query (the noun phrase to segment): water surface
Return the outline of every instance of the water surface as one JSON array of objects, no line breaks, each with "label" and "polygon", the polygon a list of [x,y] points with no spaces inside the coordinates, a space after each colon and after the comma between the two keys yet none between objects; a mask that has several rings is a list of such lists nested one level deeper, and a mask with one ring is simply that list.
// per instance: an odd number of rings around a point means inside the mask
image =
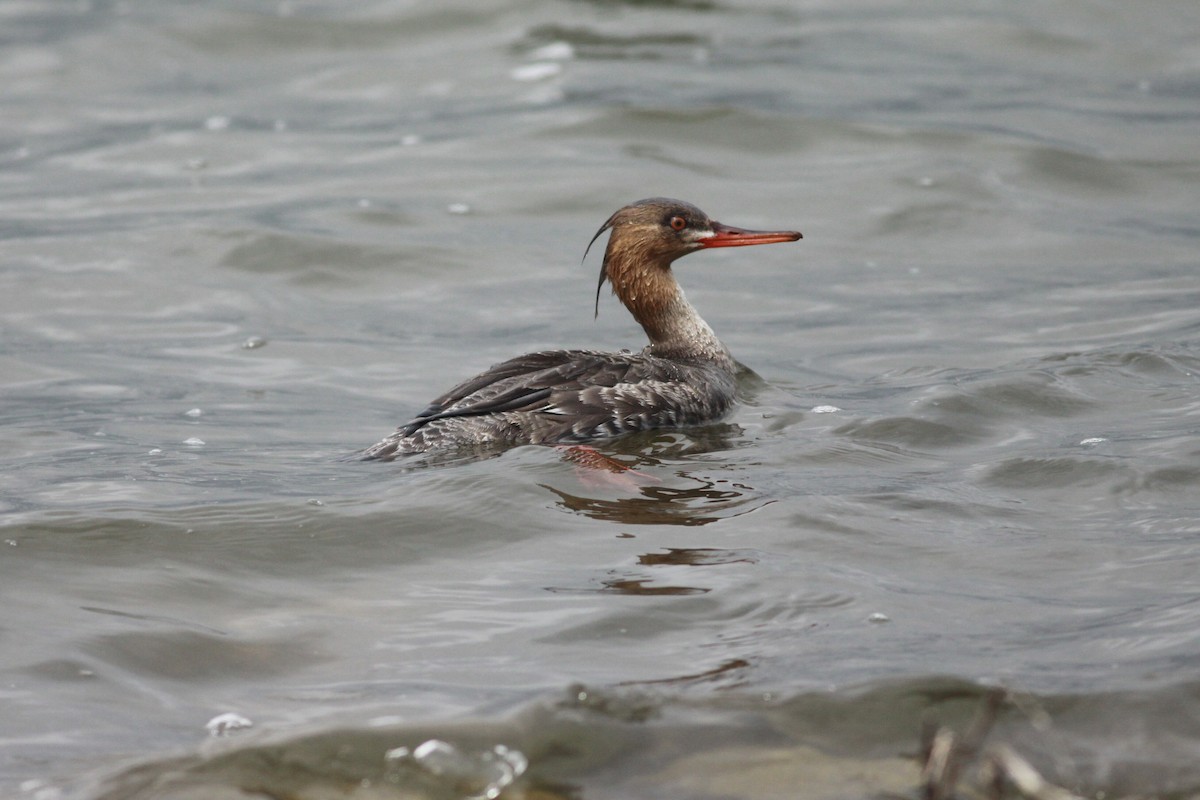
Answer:
[{"label": "water surface", "polygon": [[[1089,796],[1193,794],[1199,790],[1200,522],[1200,208],[1198,11],[1188,4],[637,2],[407,3],[390,0],[347,8],[331,3],[26,3],[0,8],[0,466],[0,698],[0,788],[15,797],[376,797],[476,793],[504,769],[496,744],[529,760],[509,792],[598,797],[835,797],[916,792],[921,720],[965,726],[991,684],[1012,689],[994,733],[1062,785]],[[650,194],[684,197],[728,224],[802,229],[798,244],[694,255],[677,265],[690,298],[748,368],[740,408],[721,424],[612,442],[602,449],[655,479],[632,487],[599,482],[549,449],[523,448],[484,462],[425,469],[337,460],[381,437],[455,381],[513,354],[550,346],[640,348],[642,334],[607,292],[591,320],[597,257],[579,264],[587,240],[616,207]],[[445,740],[457,753],[436,770],[395,752]],[[213,737],[205,724],[228,712],[251,724]]]}]

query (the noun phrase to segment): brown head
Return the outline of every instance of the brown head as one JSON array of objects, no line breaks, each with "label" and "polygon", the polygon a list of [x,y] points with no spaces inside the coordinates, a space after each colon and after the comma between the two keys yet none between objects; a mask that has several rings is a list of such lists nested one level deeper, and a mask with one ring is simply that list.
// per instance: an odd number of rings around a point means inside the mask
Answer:
[{"label": "brown head", "polygon": [[[597,287],[596,304],[597,316],[599,295],[605,281],[611,281],[615,292],[636,316],[640,316],[630,301],[639,302],[636,286],[645,285],[654,293],[654,287],[675,282],[670,275],[670,263],[682,256],[699,249],[755,245],[794,241],[803,237],[797,231],[753,231],[726,225],[713,220],[693,204],[668,198],[648,198],[628,205],[614,213],[597,232],[589,244],[584,256],[599,236],[607,230],[612,231],[606,250]],[[653,302],[653,297],[642,297],[641,303]]]}]

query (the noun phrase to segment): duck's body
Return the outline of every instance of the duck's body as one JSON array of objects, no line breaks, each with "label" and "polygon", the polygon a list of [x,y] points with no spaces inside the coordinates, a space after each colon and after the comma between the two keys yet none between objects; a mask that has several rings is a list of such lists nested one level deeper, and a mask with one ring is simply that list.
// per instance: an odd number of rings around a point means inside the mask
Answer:
[{"label": "duck's body", "polygon": [[718,362],[667,359],[645,354],[626,354],[576,350],[530,353],[499,364],[432,401],[430,407],[363,454],[364,458],[389,459],[401,455],[468,448],[496,449],[523,444],[576,444],[648,429],[692,425],[719,418],[733,405],[735,389],[735,364],[728,356]]},{"label": "duck's body", "polygon": [[524,444],[573,444],[656,428],[688,426],[719,419],[734,405],[737,363],[685,297],[670,269],[671,261],[695,249],[793,241],[802,237],[794,231],[748,231],[715,223],[696,207],[676,200],[656,198],[636,202],[614,213],[591,240],[612,229],[597,290],[609,279],[616,294],[645,330],[651,342],[641,353],[558,350],[523,355],[494,366],[434,400],[429,407],[385,439],[361,453],[362,458],[387,460],[409,454],[502,448]]}]

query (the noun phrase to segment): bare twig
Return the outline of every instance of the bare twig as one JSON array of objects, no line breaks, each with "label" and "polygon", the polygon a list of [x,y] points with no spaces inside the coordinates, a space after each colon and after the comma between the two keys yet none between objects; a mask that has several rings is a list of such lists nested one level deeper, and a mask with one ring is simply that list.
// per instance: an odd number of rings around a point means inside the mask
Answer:
[{"label": "bare twig", "polygon": [[1079,796],[1045,780],[1039,772],[1028,762],[1007,745],[999,744],[989,749],[987,757],[981,769],[983,782],[990,784],[998,797],[1005,783],[1010,784],[1020,795],[1028,800],[1083,800]]},{"label": "bare twig", "polygon": [[1005,689],[993,688],[983,698],[965,735],[958,737],[948,728],[937,728],[930,738],[929,731],[922,733],[926,742],[923,747],[924,763],[922,774],[924,793],[927,800],[947,800],[953,796],[963,769],[977,757],[984,741],[993,727],[1006,694]]}]

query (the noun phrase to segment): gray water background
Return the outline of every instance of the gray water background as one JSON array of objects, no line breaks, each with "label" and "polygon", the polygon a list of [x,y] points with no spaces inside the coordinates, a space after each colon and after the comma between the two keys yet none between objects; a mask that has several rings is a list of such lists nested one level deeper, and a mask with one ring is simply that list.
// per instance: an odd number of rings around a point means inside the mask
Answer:
[{"label": "gray water background", "polygon": [[[1002,682],[1027,699],[1006,734],[1055,779],[1094,794],[1200,792],[1200,6],[1190,2],[399,2],[31,2],[0,4],[0,794],[18,797],[173,796],[170,775],[189,774],[207,797],[284,779],[245,754],[273,741],[311,785],[372,776],[382,749],[432,736],[516,747],[531,755],[529,778],[576,787],[580,797],[831,796],[882,791],[888,780],[853,785],[844,767],[826,795],[804,762],[813,753],[890,764],[914,752],[921,715],[966,715],[983,685]],[[658,480],[636,488],[597,484],[552,450],[526,447],[480,463],[426,470],[336,460],[375,441],[456,381],[513,354],[549,347],[640,348],[643,335],[607,291],[592,321],[597,255],[580,265],[584,244],[617,206],[651,194],[683,197],[730,225],[800,228],[801,243],[693,255],[676,265],[689,296],[739,359],[756,372],[725,424],[616,442],[603,448]],[[212,741],[204,724],[225,711],[245,716],[254,728]],[[204,774],[212,747],[237,766]]]}]

